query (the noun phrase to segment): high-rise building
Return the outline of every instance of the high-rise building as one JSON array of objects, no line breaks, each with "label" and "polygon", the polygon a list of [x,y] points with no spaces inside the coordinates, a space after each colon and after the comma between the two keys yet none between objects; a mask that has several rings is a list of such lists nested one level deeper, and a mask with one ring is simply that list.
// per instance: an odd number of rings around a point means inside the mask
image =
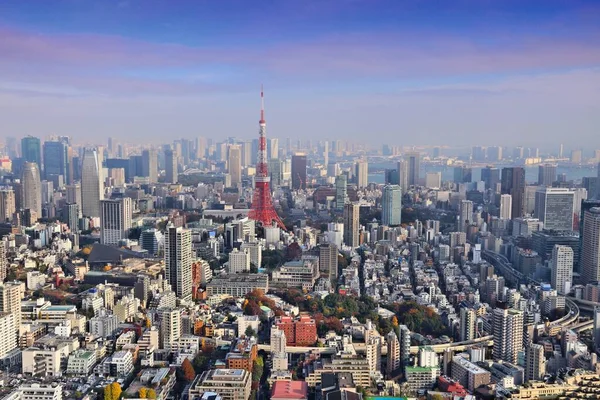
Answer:
[{"label": "high-rise building", "polygon": [[341,174],[336,176],[335,181],[335,187],[336,191],[335,200],[335,206],[337,210],[343,210],[344,206],[348,201],[347,188],[347,175]]},{"label": "high-rise building", "polygon": [[501,194],[500,197],[499,217],[499,219],[510,220],[512,216],[512,214],[511,216],[512,210],[512,196],[509,194]]},{"label": "high-rise building", "polygon": [[78,211],[80,218],[82,214],[82,209],[81,186],[78,182],[74,184],[66,186],[66,203],[71,204],[78,204]]},{"label": "high-rise building", "polygon": [[574,210],[574,192],[569,189],[563,188],[540,187],[536,192],[535,197],[535,205],[534,216],[544,223],[544,228],[548,230],[573,230]]},{"label": "high-rise building", "polygon": [[581,277],[582,283],[586,284],[590,282],[600,281],[600,207],[594,207],[584,211],[584,216],[581,255]]},{"label": "high-rise building", "polygon": [[150,183],[154,183],[158,182],[158,164],[157,153],[155,149],[147,149],[142,152],[142,176],[149,178]]},{"label": "high-rise building", "polygon": [[24,162],[31,162],[37,164],[38,169],[41,174],[42,168],[41,143],[39,138],[31,136],[28,136],[21,139],[21,156]]},{"label": "high-rise building", "polygon": [[181,323],[181,310],[177,308],[166,307],[158,309],[158,313],[160,318],[160,329],[159,331],[161,336],[160,340],[162,349],[171,349],[174,344],[179,340],[182,334]]},{"label": "high-rise building", "polygon": [[434,189],[438,189],[441,188],[441,183],[442,181],[441,176],[441,172],[427,172],[426,175],[425,183],[425,187]]},{"label": "high-rise building", "polygon": [[338,248],[336,244],[332,243],[324,243],[319,246],[319,269],[322,274],[326,274],[331,282],[336,282],[338,275]]},{"label": "high-rise building", "polygon": [[517,363],[518,353],[523,347],[523,311],[512,309],[505,309],[497,308],[493,310],[493,333],[494,339],[493,358],[496,362],[500,360],[512,363]]},{"label": "high-rise building", "polygon": [[476,326],[477,314],[474,308],[466,306],[460,307],[460,341],[465,341],[472,340],[476,338]]},{"label": "high-rise building", "polygon": [[571,153],[570,162],[574,164],[581,164],[582,160],[582,150],[580,149],[575,149],[571,151]]},{"label": "high-rise building", "polygon": [[84,152],[82,165],[81,196],[82,205],[81,210],[82,214],[87,217],[100,217],[100,202],[104,197],[103,183],[100,179],[100,166],[97,153],[95,149],[87,148]]},{"label": "high-rise building", "polygon": [[510,194],[512,197],[512,210],[511,214],[512,218],[524,217],[525,197],[525,170],[521,167],[508,167],[502,169],[501,188],[501,194]]},{"label": "high-rise building", "polygon": [[408,186],[418,185],[420,177],[420,152],[409,152],[405,154],[405,159],[407,160],[408,168],[408,183],[407,181]]},{"label": "high-rise building", "polygon": [[597,168],[597,175],[596,188],[596,192],[595,199],[600,200],[600,163],[599,161]]},{"label": "high-rise building", "polygon": [[359,204],[355,203],[347,203],[344,207],[343,224],[344,222],[344,241],[345,245],[355,248],[359,246],[359,216],[360,208]]},{"label": "high-rise building", "polygon": [[230,274],[234,274],[248,272],[250,271],[250,266],[251,262],[249,253],[245,251],[240,251],[234,248],[233,251],[229,253],[229,262],[228,260],[229,266],[228,271]]},{"label": "high-rise building", "polygon": [[306,154],[302,153],[297,153],[292,156],[291,174],[292,184],[292,189],[295,190],[306,189],[307,185],[307,159]]},{"label": "high-rise building", "polygon": [[42,218],[42,197],[40,175],[37,163],[32,162],[25,162],[22,171],[22,177],[21,181],[23,194],[22,195],[22,209],[29,209],[36,213],[37,218]]},{"label": "high-rise building", "polygon": [[19,283],[9,282],[0,283],[0,313],[8,313],[14,315],[15,330],[12,334],[16,335],[21,325],[21,303],[22,297],[21,286]]},{"label": "high-rise building", "polygon": [[546,372],[546,360],[544,354],[544,346],[540,344],[533,344],[526,348],[525,353],[525,380],[528,381],[533,380],[538,381],[542,380]]},{"label": "high-rise building", "polygon": [[557,164],[543,164],[538,167],[538,185],[543,186],[551,186],[556,181],[557,177],[556,172],[557,168]]},{"label": "high-rise building", "polygon": [[500,182],[500,171],[498,168],[491,166],[487,166],[481,170],[481,179],[485,184],[486,191],[490,189],[496,191],[497,184]]},{"label": "high-rise building", "polygon": [[175,153],[172,149],[166,149],[165,152],[165,176],[166,182],[172,183],[176,183],[178,180],[178,166],[177,157]]},{"label": "high-rise building", "polygon": [[388,226],[399,226],[401,223],[402,201],[402,192],[399,185],[387,185],[383,187],[382,200],[382,224]]},{"label": "high-rise building", "polygon": [[405,160],[401,160],[397,163],[397,167],[396,170],[398,175],[397,182],[398,184],[401,188],[403,194],[407,191],[409,186],[408,181],[408,173],[409,175],[408,162]]},{"label": "high-rise building", "polygon": [[241,149],[239,145],[232,145],[229,149],[228,167],[229,173],[231,176],[231,182],[233,187],[240,188],[242,183],[241,160]]},{"label": "high-rise building", "polygon": [[44,173],[45,179],[53,182],[58,189],[60,187],[70,179],[68,167],[68,145],[62,141],[46,141],[43,146],[44,150]]},{"label": "high-rise building", "polygon": [[15,194],[14,190],[10,189],[0,190],[0,222],[4,222],[11,219],[16,210],[16,205]]},{"label": "high-rise building", "polygon": [[552,254],[552,262],[551,283],[553,288],[557,290],[559,294],[568,294],[570,290],[573,280],[573,271],[574,253],[572,247],[561,245],[555,245]]},{"label": "high-rise building", "polygon": [[401,364],[400,343],[398,339],[397,333],[393,329],[386,335],[387,347],[387,364],[386,369],[387,377],[390,378],[400,371]]},{"label": "high-rise building", "polygon": [[101,235],[101,243],[108,245],[118,245],[121,240],[127,238],[132,225],[132,221],[133,207],[131,198],[125,197],[121,199],[109,200],[100,200],[101,213],[100,217]]},{"label": "high-rise building", "polygon": [[503,156],[502,151],[502,147],[496,146],[492,146],[487,149],[487,159],[493,162],[499,161],[502,160]]},{"label": "high-rise building", "polygon": [[[472,170],[470,167],[464,166],[454,167],[454,182],[457,183],[467,183],[471,182],[472,178]],[[484,181],[483,176],[482,176],[482,181],[483,179]],[[483,169],[482,171],[482,175],[483,175]]]},{"label": "high-rise building", "polygon": [[458,231],[462,232],[466,232],[467,227],[473,220],[473,202],[469,200],[462,200],[460,204],[459,217],[459,221]]},{"label": "high-rise building", "polygon": [[472,148],[471,155],[472,159],[476,161],[481,162],[485,161],[487,157],[487,148],[482,146],[473,146]]},{"label": "high-rise building", "polygon": [[269,138],[267,142],[267,148],[268,158],[271,159],[279,159],[279,149],[278,138]]},{"label": "high-rise building", "polygon": [[[4,313],[0,315],[0,358],[4,358],[10,352],[17,348],[17,330],[18,330],[15,319],[16,319],[16,315],[11,313]],[[20,321],[19,326],[20,328]]]},{"label": "high-rise building", "polygon": [[368,162],[364,160],[363,160],[356,162],[355,169],[357,187],[360,188],[358,189],[367,187],[368,183]]},{"label": "high-rise building", "polygon": [[176,227],[170,224],[167,228],[164,238],[165,242],[165,273],[167,281],[171,286],[173,290],[179,298],[188,300],[192,297],[192,245],[191,232],[180,227]]},{"label": "high-rise building", "polygon": [[6,279],[8,270],[8,261],[6,256],[8,244],[8,242],[0,238],[0,281],[3,281],[2,282]]},{"label": "high-rise building", "polygon": [[600,306],[596,306],[594,307],[593,318],[593,332],[592,330],[594,348],[596,351],[600,350]]}]

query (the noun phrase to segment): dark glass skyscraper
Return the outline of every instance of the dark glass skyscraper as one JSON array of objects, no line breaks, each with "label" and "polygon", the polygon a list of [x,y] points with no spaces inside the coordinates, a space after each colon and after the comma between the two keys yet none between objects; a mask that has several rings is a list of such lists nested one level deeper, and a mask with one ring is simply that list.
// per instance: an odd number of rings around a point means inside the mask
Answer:
[{"label": "dark glass skyscraper", "polygon": [[524,216],[525,185],[525,170],[521,167],[508,167],[502,169],[501,186],[501,194],[510,194],[512,197],[512,219]]},{"label": "dark glass skyscraper", "polygon": [[31,136],[28,136],[21,139],[21,150],[22,158],[27,162],[33,162],[37,164],[39,172],[42,168],[41,143],[39,138]]},{"label": "dark glass skyscraper", "polygon": [[56,178],[62,175],[63,179],[63,183],[69,181],[68,171],[67,150],[67,146],[64,142],[56,141],[46,141],[43,146],[44,150],[44,175],[46,180],[50,180],[56,183],[58,179]]},{"label": "dark glass skyscraper", "polygon": [[481,170],[481,181],[485,182],[485,188],[488,189],[496,190],[497,183],[500,182],[500,170],[497,168],[492,166],[488,166]]},{"label": "dark glass skyscraper", "polygon": [[299,153],[292,156],[292,163],[291,167],[292,179],[292,189],[296,190],[301,189],[306,189],[307,171],[307,159],[306,155],[302,153]]}]

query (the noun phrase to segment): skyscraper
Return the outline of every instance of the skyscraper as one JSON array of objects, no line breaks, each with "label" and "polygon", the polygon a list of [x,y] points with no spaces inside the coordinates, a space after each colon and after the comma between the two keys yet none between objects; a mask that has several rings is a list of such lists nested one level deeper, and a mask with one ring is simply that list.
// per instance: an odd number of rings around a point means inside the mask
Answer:
[{"label": "skyscraper", "polygon": [[596,351],[600,350],[600,309],[599,305],[594,307],[593,318],[593,332],[592,330],[594,348]]},{"label": "skyscraper", "polygon": [[408,173],[407,182],[408,186],[418,185],[420,176],[420,152],[407,152],[405,155],[405,159],[407,160],[408,168]]},{"label": "skyscraper", "polygon": [[165,236],[165,248],[164,252],[165,256],[165,271],[166,279],[179,299],[191,299],[192,293],[192,248],[191,231],[179,227],[177,228],[171,224],[167,228]]},{"label": "skyscraper", "polygon": [[343,210],[344,206],[348,201],[347,188],[347,175],[341,174],[336,176],[335,181],[335,187],[336,191],[335,200],[335,206],[337,210]]},{"label": "skyscraper", "polygon": [[167,149],[165,152],[165,176],[166,182],[172,183],[176,183],[178,180],[178,171],[177,158],[175,152],[171,149]]},{"label": "skyscraper", "polygon": [[70,179],[68,172],[68,148],[67,144],[61,141],[46,141],[43,146],[44,150],[44,175],[46,180],[52,181],[58,189]]},{"label": "skyscraper", "polygon": [[494,338],[493,357],[495,361],[501,360],[512,363],[516,363],[519,351],[523,349],[523,311],[512,309],[505,309],[497,308],[493,310],[493,334]]},{"label": "skyscraper", "polygon": [[229,149],[228,165],[229,173],[231,176],[232,187],[240,188],[242,183],[241,160],[241,149],[239,145],[232,145]]},{"label": "skyscraper", "polygon": [[460,204],[459,217],[459,222],[458,231],[462,232],[466,232],[467,227],[473,220],[473,202],[469,200],[462,200]]},{"label": "skyscraper", "polygon": [[581,255],[582,262],[581,271],[582,269],[581,279],[584,284],[595,281],[600,281],[600,207],[594,207],[584,212],[584,220]]},{"label": "skyscraper", "polygon": [[544,223],[544,228],[548,230],[573,230],[574,210],[574,192],[569,189],[561,188],[541,187],[536,191],[535,198],[535,207],[534,216]]},{"label": "skyscraper", "polygon": [[9,282],[0,283],[0,313],[8,313],[14,315],[15,321],[15,335],[18,331],[21,324],[21,299],[22,301],[21,292],[21,286],[19,283]]},{"label": "skyscraper", "polygon": [[82,214],[82,209],[81,186],[78,182],[74,184],[66,186],[66,202],[69,204],[78,204],[78,211],[80,218]]},{"label": "skyscraper", "polygon": [[397,226],[401,224],[402,200],[402,192],[399,185],[387,185],[383,187],[382,200],[382,224],[388,226]]},{"label": "skyscraper", "polygon": [[66,203],[62,208],[61,215],[62,213],[62,222],[66,223],[69,228],[72,232],[77,232],[79,227],[78,222],[79,224],[79,205],[74,203]]},{"label": "skyscraper", "polygon": [[[472,178],[472,170],[470,167],[464,166],[454,167],[454,182],[457,183],[466,183],[471,182]],[[483,179],[484,181],[483,176],[482,176],[482,181]],[[482,171],[482,175],[483,175],[483,169]]]},{"label": "skyscraper", "polygon": [[100,217],[100,202],[104,197],[103,184],[100,179],[100,167],[96,150],[88,147],[84,152],[82,164],[81,197],[82,204],[81,209],[82,214],[87,217]]},{"label": "skyscraper", "polygon": [[397,168],[398,178],[397,182],[401,188],[403,195],[408,189],[408,173],[409,175],[408,166],[408,162],[405,160],[400,160],[397,164]]},{"label": "skyscraper", "polygon": [[292,156],[292,164],[291,168],[292,180],[292,189],[295,190],[306,189],[307,185],[307,159],[306,154],[302,153],[297,153]]},{"label": "skyscraper", "polygon": [[500,181],[500,171],[498,168],[491,166],[487,166],[481,170],[481,180],[485,182],[485,186],[486,190],[492,189],[490,190],[496,191],[497,183],[501,182]]},{"label": "skyscraper", "polygon": [[512,207],[512,196],[509,194],[502,194],[500,197],[499,218],[502,219],[509,220],[511,219]]},{"label": "skyscraper", "polygon": [[360,208],[359,204],[355,203],[347,203],[344,207],[343,221],[344,225],[344,243],[348,246],[355,248],[359,246],[359,216]]},{"label": "skyscraper", "polygon": [[388,379],[394,376],[399,371],[401,364],[400,343],[397,335],[393,328],[386,336],[387,346],[387,360],[386,371]]},{"label": "skyscraper", "polygon": [[147,149],[142,152],[142,175],[149,178],[150,183],[154,183],[158,182],[158,166],[157,153],[155,149]]},{"label": "skyscraper", "polygon": [[158,309],[158,313],[160,317],[160,334],[161,348],[171,350],[171,346],[175,344],[180,338],[182,333],[181,326],[181,309],[166,307]]},{"label": "skyscraper", "polygon": [[24,161],[29,162],[36,163],[39,170],[41,174],[42,168],[41,143],[39,138],[31,136],[28,136],[21,139],[21,155]]},{"label": "skyscraper", "polygon": [[557,164],[543,164],[538,167],[538,185],[543,186],[551,186],[556,181],[557,177],[556,172],[557,168]]},{"label": "skyscraper", "polygon": [[501,194],[510,194],[512,197],[512,210],[511,215],[513,219],[525,216],[524,215],[525,187],[525,170],[521,167],[508,167],[502,169],[501,188]]},{"label": "skyscraper", "polygon": [[100,205],[101,213],[100,217],[101,235],[101,243],[108,245],[118,245],[120,240],[127,238],[132,225],[132,215],[133,211],[132,200],[128,197],[114,200],[101,200]]},{"label": "skyscraper", "polygon": [[465,306],[460,307],[460,341],[466,341],[475,339],[476,335],[476,324],[477,316],[475,310],[471,307]]},{"label": "skyscraper", "polygon": [[360,189],[360,188],[364,188],[368,186],[368,162],[364,160],[363,160],[356,162],[355,169],[357,187]]},{"label": "skyscraper", "polygon": [[42,203],[40,174],[37,163],[32,162],[25,162],[22,171],[22,181],[21,179],[23,194],[23,209],[29,209],[36,213],[37,218],[42,218]]},{"label": "skyscraper", "polygon": [[559,294],[568,294],[573,281],[573,271],[574,253],[571,247],[562,245],[555,245],[552,254],[552,260],[551,283],[553,288],[557,290]]},{"label": "skyscraper", "polygon": [[544,354],[544,346],[540,344],[532,344],[526,349],[525,358],[525,380],[528,381],[532,380],[541,381],[544,376],[546,372],[546,362]]},{"label": "skyscraper", "polygon": [[10,189],[0,190],[0,222],[4,222],[7,220],[11,219],[13,215],[16,210],[16,205],[15,194],[14,190]]}]

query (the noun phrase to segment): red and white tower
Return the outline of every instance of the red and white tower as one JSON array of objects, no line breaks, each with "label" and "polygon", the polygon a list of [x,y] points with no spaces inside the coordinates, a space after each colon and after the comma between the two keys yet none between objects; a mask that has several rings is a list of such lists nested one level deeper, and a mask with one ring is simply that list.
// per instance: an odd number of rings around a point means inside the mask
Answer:
[{"label": "red and white tower", "polygon": [[255,188],[249,218],[258,222],[262,223],[263,226],[271,226],[275,222],[280,228],[285,229],[285,226],[276,212],[273,206],[270,188],[270,177],[268,173],[266,135],[266,122],[264,116],[264,94],[261,85],[261,117],[259,123],[259,140],[257,164],[255,179]]}]

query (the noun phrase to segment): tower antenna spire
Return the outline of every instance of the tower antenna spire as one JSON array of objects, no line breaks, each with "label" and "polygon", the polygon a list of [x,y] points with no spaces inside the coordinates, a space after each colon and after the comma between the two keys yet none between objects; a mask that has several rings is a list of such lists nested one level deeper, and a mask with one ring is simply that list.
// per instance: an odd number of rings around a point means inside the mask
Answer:
[{"label": "tower antenna spire", "polygon": [[261,94],[260,92],[261,100],[261,114],[260,123],[265,123],[264,112],[264,97],[263,84],[261,84]]}]

